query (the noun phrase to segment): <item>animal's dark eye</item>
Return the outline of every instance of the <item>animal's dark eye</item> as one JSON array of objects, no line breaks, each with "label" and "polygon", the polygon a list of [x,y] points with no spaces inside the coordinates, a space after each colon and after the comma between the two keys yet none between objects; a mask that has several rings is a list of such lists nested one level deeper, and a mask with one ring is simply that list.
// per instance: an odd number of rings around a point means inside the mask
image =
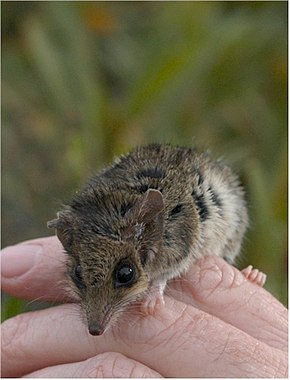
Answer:
[{"label": "animal's dark eye", "polygon": [[129,263],[128,262],[119,263],[115,271],[115,285],[118,287],[124,286],[128,286],[134,282],[135,278],[135,270],[133,266]]},{"label": "animal's dark eye", "polygon": [[81,267],[79,264],[75,267],[73,279],[76,285],[79,289],[84,289],[85,287],[85,283],[84,285],[81,273]]},{"label": "animal's dark eye", "polygon": [[75,268],[75,276],[79,279],[81,279],[81,266],[79,265],[78,264]]}]

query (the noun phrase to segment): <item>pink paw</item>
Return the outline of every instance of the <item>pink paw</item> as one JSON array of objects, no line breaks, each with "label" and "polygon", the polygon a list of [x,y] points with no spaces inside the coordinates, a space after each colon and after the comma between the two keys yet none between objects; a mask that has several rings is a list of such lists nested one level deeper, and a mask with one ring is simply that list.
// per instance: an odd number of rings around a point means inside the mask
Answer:
[{"label": "pink paw", "polygon": [[154,315],[155,311],[159,308],[163,306],[164,304],[163,294],[162,294],[158,291],[159,292],[155,291],[157,292],[150,293],[147,295],[143,302],[141,306],[141,312],[146,315]]},{"label": "pink paw", "polygon": [[265,274],[257,269],[253,269],[252,265],[249,265],[249,266],[241,271],[246,278],[253,283],[263,287],[266,281],[266,274]]}]

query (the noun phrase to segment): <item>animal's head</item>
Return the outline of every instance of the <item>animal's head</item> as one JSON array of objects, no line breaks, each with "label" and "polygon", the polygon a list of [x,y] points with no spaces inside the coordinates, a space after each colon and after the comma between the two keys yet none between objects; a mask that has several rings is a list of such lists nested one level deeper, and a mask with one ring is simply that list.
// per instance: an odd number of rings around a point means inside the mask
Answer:
[{"label": "animal's head", "polygon": [[49,227],[56,229],[57,235],[68,255],[67,265],[68,273],[73,288],[78,294],[87,319],[89,330],[92,335],[99,335],[103,333],[111,320],[116,319],[128,304],[140,298],[148,289],[150,281],[150,266],[162,243],[163,227],[163,200],[162,195],[158,190],[149,189],[143,196],[131,200],[130,205],[124,206],[125,199],[120,194],[114,197],[104,198],[102,204],[98,198],[95,204],[91,202],[80,202],[58,213],[57,218],[48,223]]}]

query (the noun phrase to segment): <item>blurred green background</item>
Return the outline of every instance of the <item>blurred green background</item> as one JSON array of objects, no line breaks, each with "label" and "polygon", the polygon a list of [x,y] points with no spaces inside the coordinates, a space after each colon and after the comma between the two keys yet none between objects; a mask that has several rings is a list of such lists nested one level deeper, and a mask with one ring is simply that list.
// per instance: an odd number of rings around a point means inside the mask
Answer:
[{"label": "blurred green background", "polygon": [[[114,156],[126,152],[137,144],[156,142],[196,145],[201,149],[210,149],[214,158],[222,156],[240,175],[247,192],[251,223],[244,245],[239,267],[251,264],[268,274],[267,288],[286,305],[287,301],[287,32],[287,2],[30,2],[3,2],[2,12],[2,246],[54,233],[46,229],[46,222],[54,217],[59,208],[92,173],[111,161]],[[4,295],[2,305],[2,319],[39,306]]]}]

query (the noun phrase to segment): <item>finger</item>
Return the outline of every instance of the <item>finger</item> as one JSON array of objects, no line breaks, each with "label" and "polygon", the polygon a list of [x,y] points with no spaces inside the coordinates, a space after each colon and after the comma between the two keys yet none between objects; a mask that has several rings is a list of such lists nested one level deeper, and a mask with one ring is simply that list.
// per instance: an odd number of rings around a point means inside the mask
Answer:
[{"label": "finger", "polygon": [[182,280],[178,279],[172,281],[169,290],[169,294],[182,301],[200,308],[205,311],[242,330],[261,341],[281,350],[287,351],[288,341],[288,316],[287,309],[269,293],[264,289],[247,280],[241,272],[228,264],[222,259],[216,256],[208,256],[198,261],[184,277]]},{"label": "finger", "polygon": [[143,378],[159,378],[162,376],[146,366],[119,353],[113,352],[107,352],[109,353],[100,354],[94,357],[84,361],[75,363],[63,364],[42,369],[25,376],[31,378]]},{"label": "finger", "polygon": [[8,247],[1,251],[1,274],[2,290],[11,295],[26,299],[33,300],[39,299],[44,300],[62,301],[67,298],[65,279],[65,255],[62,246],[56,237],[47,237],[24,242],[20,244]]},{"label": "finger", "polygon": [[210,315],[192,307],[166,297],[166,303],[164,308],[160,308],[154,317],[150,316],[146,318],[131,315],[131,319],[120,321],[120,325],[110,329],[100,337],[93,337],[88,334],[87,327],[83,325],[73,311],[73,305],[67,304],[31,313],[27,313],[4,322],[2,334],[2,377],[19,377],[45,367],[74,362],[82,361],[101,353],[113,351],[118,352],[151,368],[165,377],[284,377],[287,369],[287,363],[286,354],[279,350],[274,349]]}]

